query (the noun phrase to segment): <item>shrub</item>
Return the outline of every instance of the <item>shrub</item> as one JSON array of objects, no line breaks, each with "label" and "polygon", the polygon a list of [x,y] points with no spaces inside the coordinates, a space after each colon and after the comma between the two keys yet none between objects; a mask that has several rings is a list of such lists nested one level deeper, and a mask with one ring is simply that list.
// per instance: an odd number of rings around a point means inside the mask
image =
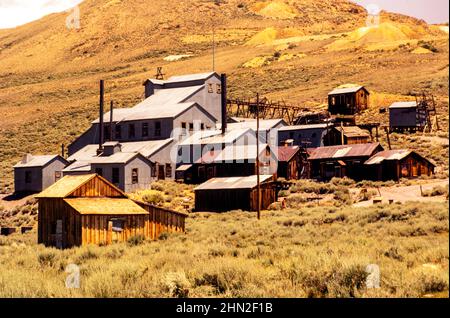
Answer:
[{"label": "shrub", "polygon": [[436,186],[431,189],[433,190],[424,191],[423,194],[424,197],[432,197],[436,196],[447,195],[448,197],[449,190],[447,185],[447,187],[441,186]]},{"label": "shrub", "polygon": [[184,272],[176,272],[174,273],[169,273],[165,275],[163,282],[165,289],[172,297],[181,298],[187,298],[189,294],[189,289],[191,285],[186,276]]},{"label": "shrub", "polygon": [[43,266],[50,266],[50,267],[54,265],[56,260],[56,253],[52,251],[45,251],[39,254],[38,255],[38,262]]},{"label": "shrub", "polygon": [[164,201],[164,196],[160,193],[151,193],[149,194],[144,194],[142,198],[146,203],[157,205],[163,203]]},{"label": "shrub", "polygon": [[145,241],[145,236],[141,235],[137,235],[130,237],[127,241],[128,245],[131,246],[137,246],[143,244]]}]

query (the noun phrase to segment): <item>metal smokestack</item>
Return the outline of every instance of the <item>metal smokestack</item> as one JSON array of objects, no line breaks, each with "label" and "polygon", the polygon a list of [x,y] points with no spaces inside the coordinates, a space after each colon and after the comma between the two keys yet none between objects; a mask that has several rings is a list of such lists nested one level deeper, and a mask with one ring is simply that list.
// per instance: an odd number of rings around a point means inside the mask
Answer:
[{"label": "metal smokestack", "polygon": [[104,136],[104,118],[103,120],[104,112],[104,80],[100,80],[100,92],[99,111],[99,116],[100,120],[99,125],[99,144],[98,153],[99,153],[103,150]]},{"label": "metal smokestack", "polygon": [[225,134],[227,126],[227,108],[226,110],[227,104],[227,75],[225,74],[221,74],[221,113],[222,121],[221,126],[222,130],[222,134]]}]

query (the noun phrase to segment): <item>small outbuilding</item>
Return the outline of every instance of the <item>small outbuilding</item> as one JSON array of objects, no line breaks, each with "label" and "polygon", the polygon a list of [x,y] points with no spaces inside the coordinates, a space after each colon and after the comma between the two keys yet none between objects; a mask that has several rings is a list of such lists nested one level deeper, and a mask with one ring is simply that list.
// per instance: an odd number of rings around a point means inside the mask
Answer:
[{"label": "small outbuilding", "polygon": [[301,154],[301,148],[298,146],[283,146],[278,148],[277,156],[278,160],[278,167],[277,174],[278,178],[283,178],[287,180],[295,180],[299,179],[299,175],[301,170],[301,161],[302,163]]},{"label": "small outbuilding", "polygon": [[329,132],[324,139],[327,146],[340,145],[361,144],[366,143],[370,143],[371,139],[369,132],[360,128],[357,126],[339,126],[331,128]]},{"label": "small outbuilding", "polygon": [[367,166],[363,165],[367,160],[377,153],[384,150],[382,146],[378,143],[370,143],[366,144],[345,145],[322,147],[309,150],[309,156],[308,160],[310,164],[310,178],[325,180],[329,180],[335,177],[341,178],[346,177],[356,180],[360,180],[367,179],[368,176],[366,172]]},{"label": "small outbuilding", "polygon": [[[253,176],[241,177],[217,178],[211,179],[194,189],[195,193],[195,210],[209,212],[223,212],[240,209],[246,211],[256,211],[258,206],[257,201],[257,175],[251,175]],[[273,183],[273,175],[260,175],[260,195],[261,209],[267,209],[271,204],[277,200],[276,189]]]},{"label": "small outbuilding", "polygon": [[62,177],[62,170],[70,163],[60,155],[48,155],[36,156],[29,154],[23,156],[21,161],[14,166],[14,185],[16,193],[23,192],[38,192],[42,191],[57,181]]},{"label": "small outbuilding", "polygon": [[389,122],[391,131],[397,131],[412,130],[410,131],[422,130],[425,128],[427,121],[427,108],[422,106],[414,100],[410,102],[397,102],[392,104],[389,108]]},{"label": "small outbuilding", "polygon": [[92,244],[108,244],[125,241],[135,236],[142,236],[148,239],[156,239],[162,231],[172,231],[183,232],[186,215],[178,212],[162,209],[129,199],[126,194],[101,176],[94,174],[87,175],[66,176],[36,196],[38,200],[38,243],[59,248],[70,248],[76,246]]},{"label": "small outbuilding", "polygon": [[278,129],[278,140],[279,144],[284,143],[289,140],[292,140],[294,145],[306,148],[315,148],[319,147],[324,146],[324,138],[328,131],[332,128],[332,124],[321,123],[319,124],[297,125],[292,126],[288,126],[282,127]]},{"label": "small outbuilding", "polygon": [[369,102],[369,98],[370,94],[368,90],[363,86],[355,86],[353,87],[343,87],[337,88],[332,91],[328,94],[328,110],[330,114],[335,115],[354,115],[368,108]]},{"label": "small outbuilding", "polygon": [[397,150],[389,150],[380,152],[371,157],[370,159],[365,162],[370,179],[380,181],[393,180],[397,181],[401,178],[416,178],[422,176],[429,176],[434,173],[435,165],[425,158],[413,151],[405,149],[401,149]]}]

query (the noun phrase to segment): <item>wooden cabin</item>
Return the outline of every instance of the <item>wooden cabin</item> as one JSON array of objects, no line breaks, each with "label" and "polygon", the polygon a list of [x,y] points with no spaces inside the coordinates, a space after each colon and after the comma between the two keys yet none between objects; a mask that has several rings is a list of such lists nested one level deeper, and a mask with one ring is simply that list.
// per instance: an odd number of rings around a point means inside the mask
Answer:
[{"label": "wooden cabin", "polygon": [[363,86],[354,86],[356,87],[341,88],[337,88],[332,91],[328,94],[328,110],[330,114],[335,115],[354,115],[368,108],[369,102],[369,98],[370,94],[368,90]]},{"label": "wooden cabin", "polygon": [[127,195],[104,178],[95,174],[89,175],[66,176],[37,196],[38,202],[38,243],[59,248],[68,248],[91,244],[109,244],[117,242],[123,242],[135,236],[142,236],[148,239],[156,239],[162,231],[171,231],[184,232],[186,214],[162,209],[130,200]]},{"label": "wooden cabin", "polygon": [[426,125],[427,121],[427,109],[420,104],[415,101],[410,102],[397,102],[392,104],[389,108],[389,123],[391,131],[402,131],[407,130],[414,131],[419,130],[419,131],[423,130]]},{"label": "wooden cabin", "polygon": [[330,129],[329,133],[325,136],[324,141],[326,146],[341,145],[362,144],[371,142],[371,138],[369,132],[360,128],[357,126],[338,126]]},{"label": "wooden cabin", "polygon": [[379,143],[369,143],[367,144],[362,144],[346,145],[322,147],[310,150],[308,160],[310,164],[310,178],[324,180],[328,180],[334,177],[342,178],[347,177],[356,180],[363,180],[368,177],[366,171],[367,168],[364,164],[367,160],[377,153],[384,150]]},{"label": "wooden cabin", "polygon": [[300,175],[301,163],[302,162],[301,157],[301,151],[299,146],[283,146],[278,148],[277,156],[278,158],[278,163],[277,178],[283,178],[287,180],[295,180],[299,179]]},{"label": "wooden cabin", "polygon": [[398,150],[388,150],[377,153],[365,162],[368,174],[372,180],[382,181],[393,180],[397,181],[401,178],[417,178],[421,176],[429,176],[434,174],[435,165],[428,160],[417,153],[416,152],[404,149]]},{"label": "wooden cabin", "polygon": [[[246,177],[213,178],[194,189],[195,193],[195,210],[207,212],[223,212],[240,209],[246,211],[257,211],[257,176],[253,175]],[[261,210],[267,209],[271,204],[277,200],[275,187],[273,184],[273,175],[260,175]]]}]

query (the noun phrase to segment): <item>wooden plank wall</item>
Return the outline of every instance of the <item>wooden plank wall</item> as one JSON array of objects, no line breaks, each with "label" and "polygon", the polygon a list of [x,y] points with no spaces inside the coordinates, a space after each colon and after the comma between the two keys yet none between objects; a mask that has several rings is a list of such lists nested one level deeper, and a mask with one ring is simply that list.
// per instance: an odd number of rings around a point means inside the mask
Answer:
[{"label": "wooden plank wall", "polygon": [[85,184],[81,186],[76,190],[74,192],[70,197],[123,197],[123,194],[118,191],[114,188],[109,185],[99,178],[95,177]]}]

